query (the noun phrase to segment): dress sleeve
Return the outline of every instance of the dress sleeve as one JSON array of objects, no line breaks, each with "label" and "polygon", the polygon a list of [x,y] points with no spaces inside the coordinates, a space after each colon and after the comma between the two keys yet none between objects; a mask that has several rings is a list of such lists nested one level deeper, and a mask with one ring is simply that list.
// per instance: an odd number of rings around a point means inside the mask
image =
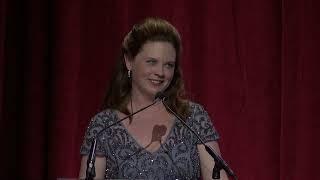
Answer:
[{"label": "dress sleeve", "polygon": [[[209,116],[208,114],[201,105],[197,104],[193,104],[192,113],[192,119],[191,123],[193,128],[203,141],[206,143],[206,142],[215,141],[219,139],[219,135],[215,128],[214,127],[212,121]],[[196,140],[197,145],[202,143],[198,140]]]},{"label": "dress sleeve", "polygon": [[[80,149],[80,154],[83,155],[87,155],[89,154],[91,145],[95,136],[105,127],[105,123],[104,116],[101,115],[101,113],[93,117],[90,122],[86,131],[83,142]],[[105,152],[105,147],[104,142],[102,136],[99,136],[98,140],[97,138],[96,155],[100,156],[104,156],[106,151]]]}]

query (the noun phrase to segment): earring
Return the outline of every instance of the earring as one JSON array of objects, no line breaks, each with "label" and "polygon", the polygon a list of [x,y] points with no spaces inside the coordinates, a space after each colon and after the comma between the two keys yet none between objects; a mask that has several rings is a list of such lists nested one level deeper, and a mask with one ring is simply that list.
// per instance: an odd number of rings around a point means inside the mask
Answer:
[{"label": "earring", "polygon": [[131,78],[131,75],[132,71],[130,70],[128,70],[128,78]]}]

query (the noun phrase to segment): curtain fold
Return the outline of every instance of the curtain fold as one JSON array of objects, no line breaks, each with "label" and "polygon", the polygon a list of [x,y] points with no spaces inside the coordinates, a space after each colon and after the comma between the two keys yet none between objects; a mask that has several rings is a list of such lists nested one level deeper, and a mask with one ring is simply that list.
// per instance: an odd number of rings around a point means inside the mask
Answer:
[{"label": "curtain fold", "polygon": [[243,0],[231,0],[225,1],[209,0],[197,1],[141,0],[137,1],[117,0],[78,1],[74,0],[34,0],[28,1],[2,0],[0,8],[0,129],[3,140],[0,153],[4,156],[0,175],[1,179],[38,179],[77,178],[80,160],[79,150],[85,130],[92,116],[101,110],[102,101],[116,61],[119,57],[122,40],[131,26],[149,15],[166,19],[177,27],[182,37],[183,46],[182,65],[187,93],[191,100],[202,104],[206,108],[222,138],[219,141],[224,158],[236,173],[240,179],[256,180],[279,179],[283,180],[314,179],[320,178],[316,173],[320,147],[318,143],[320,91],[319,56],[320,27],[318,20],[320,3],[313,0],[261,0],[257,1]]},{"label": "curtain fold", "polygon": [[319,2],[315,1],[301,1],[297,0],[289,1],[283,0],[283,4],[282,8],[283,16],[282,25],[283,29],[282,36],[282,89],[281,124],[280,149],[281,179],[318,179],[317,168],[316,162],[319,162],[320,158],[319,153],[320,147],[316,140],[320,137],[318,132],[320,125],[319,120],[320,84],[319,86],[320,78],[318,68],[320,67],[319,58],[319,54],[320,26],[318,22],[318,15],[317,11],[319,7]]}]

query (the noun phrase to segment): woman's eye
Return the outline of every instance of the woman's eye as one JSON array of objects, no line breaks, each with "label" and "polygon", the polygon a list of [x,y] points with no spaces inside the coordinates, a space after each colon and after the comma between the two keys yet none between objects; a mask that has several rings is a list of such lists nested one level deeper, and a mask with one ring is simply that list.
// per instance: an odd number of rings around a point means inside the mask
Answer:
[{"label": "woman's eye", "polygon": [[175,65],[173,63],[169,63],[165,65],[169,68],[174,68]]},{"label": "woman's eye", "polygon": [[155,64],[156,62],[156,60],[152,59],[145,61],[150,64]]}]

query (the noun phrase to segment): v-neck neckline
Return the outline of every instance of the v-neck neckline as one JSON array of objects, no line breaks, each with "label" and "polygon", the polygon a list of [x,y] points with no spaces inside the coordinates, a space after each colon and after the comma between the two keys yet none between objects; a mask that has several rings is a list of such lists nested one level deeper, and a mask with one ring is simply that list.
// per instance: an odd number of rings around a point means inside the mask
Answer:
[{"label": "v-neck neckline", "polygon": [[[128,137],[130,137],[135,144],[139,149],[138,151],[144,151],[148,153],[153,155],[156,154],[161,151],[162,147],[166,144],[170,136],[171,136],[174,129],[176,127],[177,119],[175,116],[172,120],[173,122],[170,128],[169,132],[165,138],[163,142],[160,142],[160,146],[154,151],[150,151],[148,150],[140,144],[137,140],[129,131],[125,125],[121,121],[119,124],[125,131]],[[116,121],[118,121],[120,120],[119,113],[118,115],[117,110],[113,110],[114,113],[116,117]]]}]

